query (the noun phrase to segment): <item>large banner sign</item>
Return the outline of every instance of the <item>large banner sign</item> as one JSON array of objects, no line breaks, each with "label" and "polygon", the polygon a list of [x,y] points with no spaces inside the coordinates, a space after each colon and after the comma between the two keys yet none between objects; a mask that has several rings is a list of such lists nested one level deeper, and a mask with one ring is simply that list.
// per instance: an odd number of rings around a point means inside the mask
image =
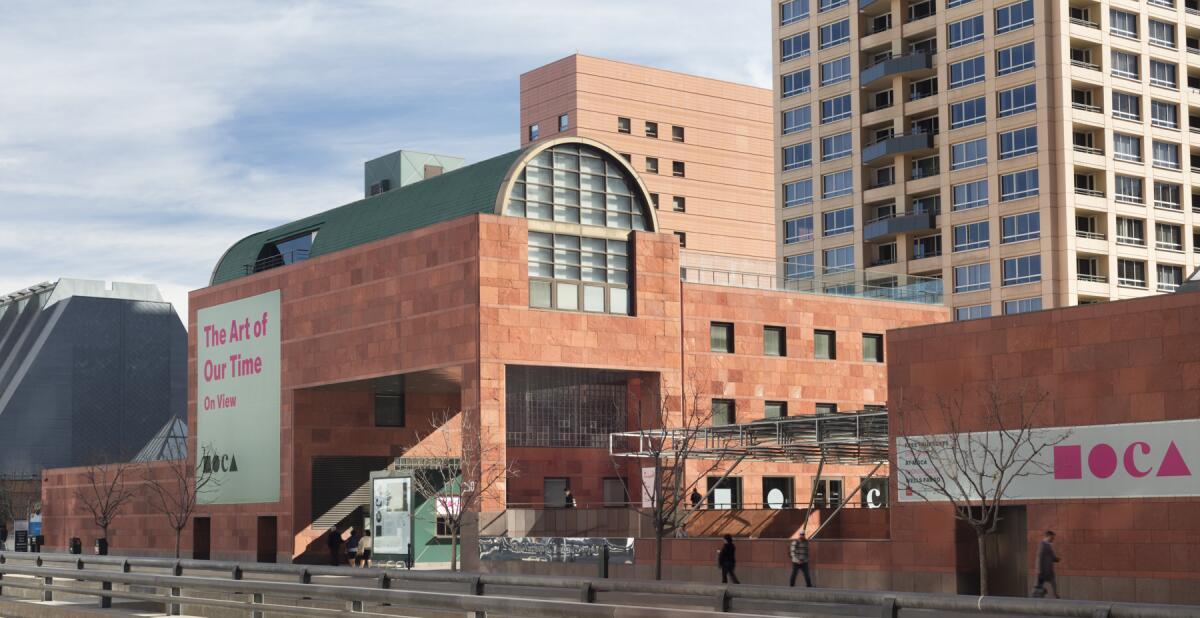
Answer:
[{"label": "large banner sign", "polygon": [[[1032,460],[1027,453],[1019,453],[1015,461],[1031,460],[1023,476],[1015,478],[1003,496],[1004,500],[1047,499],[1200,496],[1200,423],[1200,419],[1143,423],[1034,429],[1033,444],[1050,444]],[[936,470],[948,478],[964,474],[960,466],[955,466],[952,446],[953,435],[897,437],[897,471],[898,497],[901,502],[946,501],[946,497],[930,489],[929,471]],[[987,461],[984,445],[999,445],[1000,435],[996,432],[959,435],[960,454],[971,453],[969,461]],[[994,482],[984,481],[988,491],[994,491]],[[985,479],[995,466],[984,466]]]},{"label": "large banner sign", "polygon": [[210,504],[278,502],[280,492],[280,293],[276,290],[263,294],[197,311],[197,392],[197,462],[201,473],[211,473],[215,482],[207,486],[197,497],[199,502]]}]

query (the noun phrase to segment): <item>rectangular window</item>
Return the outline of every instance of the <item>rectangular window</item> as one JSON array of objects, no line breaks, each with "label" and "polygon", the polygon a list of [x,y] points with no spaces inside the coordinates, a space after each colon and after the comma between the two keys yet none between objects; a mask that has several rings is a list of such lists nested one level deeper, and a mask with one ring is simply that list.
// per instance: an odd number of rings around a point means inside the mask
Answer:
[{"label": "rectangular window", "polygon": [[1138,14],[1131,13],[1114,9],[1110,9],[1110,24],[1111,32],[1118,36],[1134,39],[1138,39]]},{"label": "rectangular window", "polygon": [[764,404],[764,418],[784,418],[788,416],[787,411],[787,402],[781,401],[766,401]]},{"label": "rectangular window", "polygon": [[966,251],[988,247],[989,245],[989,236],[988,220],[953,226],[953,252]]},{"label": "rectangular window", "polygon": [[852,152],[852,134],[848,132],[823,138],[822,139],[822,161],[828,161],[851,156]]},{"label": "rectangular window", "polygon": [[686,238],[686,233],[684,232],[677,231],[673,233],[677,238],[679,245],[682,249],[687,247]]},{"label": "rectangular window", "polygon": [[1138,246],[1145,246],[1145,242],[1144,221],[1137,219],[1122,217],[1116,217],[1116,223],[1117,227],[1116,238],[1118,244]]},{"label": "rectangular window", "polygon": [[712,407],[712,426],[718,426],[734,424],[736,421],[736,410],[734,400],[724,399],[713,399],[711,403]]},{"label": "rectangular window", "polygon": [[1019,157],[1037,152],[1038,144],[1037,126],[1033,126],[1000,133],[1000,144],[999,159],[1002,160]]},{"label": "rectangular window", "polygon": [[675,142],[679,142],[681,143],[685,141],[685,127],[681,126],[672,126],[672,140]]},{"label": "rectangular window", "polygon": [[991,305],[978,305],[963,307],[956,308],[956,320],[961,321],[991,317]]},{"label": "rectangular window", "polygon": [[999,104],[999,112],[998,117],[1003,118],[1036,109],[1036,84],[1033,83],[1011,89],[998,92]]},{"label": "rectangular window", "polygon": [[646,173],[659,174],[659,162],[657,158],[651,157],[646,157]]},{"label": "rectangular window", "polygon": [[1016,285],[1040,281],[1041,277],[1041,255],[1030,255],[1003,260],[1003,286]]},{"label": "rectangular window", "polygon": [[561,114],[558,119],[558,131],[561,132],[569,130],[569,114]]},{"label": "rectangular window", "polygon": [[1165,101],[1155,100],[1151,100],[1151,119],[1154,126],[1171,129],[1179,129],[1178,114],[1178,108],[1177,104]]},{"label": "rectangular window", "polygon": [[979,56],[950,64],[950,81],[949,88],[954,89],[983,81],[985,79],[984,56]]},{"label": "rectangular window", "polygon": [[845,170],[822,175],[822,195],[823,199],[829,199],[853,193],[853,180],[852,170]]},{"label": "rectangular window", "polygon": [[951,129],[957,129],[985,122],[986,120],[986,96],[950,104],[951,120]]},{"label": "rectangular window", "polygon": [[966,19],[948,24],[948,42],[947,49],[952,49],[960,46],[969,44],[983,39],[983,15],[977,15]]},{"label": "rectangular window", "polygon": [[686,212],[686,198],[683,196],[673,196],[672,200],[673,212]]},{"label": "rectangular window", "polygon": [[589,311],[606,312],[617,314],[628,314],[629,310],[629,250],[627,242],[558,234],[530,232],[528,238],[530,306],[570,311]]},{"label": "rectangular window", "polygon": [[1000,201],[1005,202],[1039,195],[1039,177],[1037,169],[1030,169],[1003,175],[1001,175],[1001,190]]},{"label": "rectangular window", "polygon": [[631,122],[629,118],[619,117],[618,120],[618,132],[622,134],[627,134],[631,133]]},{"label": "rectangular window", "polygon": [[814,355],[816,359],[832,360],[836,360],[836,335],[835,331],[825,330],[814,330]]},{"label": "rectangular window", "polygon": [[1160,292],[1173,292],[1183,283],[1183,272],[1181,266],[1161,265],[1157,265],[1157,290]]},{"label": "rectangular window", "polygon": [[1040,234],[1040,213],[1036,211],[1001,217],[1002,231],[1002,244],[1012,243],[1039,238]]},{"label": "rectangular window", "polygon": [[810,12],[809,7],[809,0],[789,0],[780,4],[780,25],[787,25],[799,21],[808,17]]},{"label": "rectangular window", "polygon": [[1118,133],[1114,133],[1114,159],[1123,161],[1136,162],[1140,163],[1142,159],[1141,138],[1138,136]]},{"label": "rectangular window", "polygon": [[784,207],[787,208],[813,203],[813,183],[812,178],[788,183],[784,185]]},{"label": "rectangular window", "polygon": [[1141,261],[1125,259],[1118,259],[1118,285],[1127,287],[1146,288],[1145,263]]},{"label": "rectangular window", "polygon": [[996,20],[995,33],[1000,34],[1008,32],[1032,25],[1034,20],[1033,0],[1026,0],[995,9]]},{"label": "rectangular window", "polygon": [[1136,95],[1126,93],[1114,90],[1112,93],[1112,115],[1117,118],[1140,122],[1141,118],[1140,97]]},{"label": "rectangular window", "polygon": [[947,8],[952,8],[963,5],[976,0],[947,0],[946,5]]},{"label": "rectangular window", "polygon": [[1172,49],[1176,49],[1175,27],[1173,24],[1151,19],[1149,21],[1149,39],[1150,43],[1160,46]]},{"label": "rectangular window", "polygon": [[883,335],[879,334],[871,334],[865,333],[862,335],[863,355],[863,361],[880,363],[884,362]]},{"label": "rectangular window", "polygon": [[821,81],[820,86],[826,86],[850,80],[850,57],[847,56],[820,64]]},{"label": "rectangular window", "polygon": [[1042,309],[1042,300],[1039,296],[1034,298],[1030,298],[1006,301],[1003,304],[1003,310],[1005,315],[1024,313],[1034,311],[1038,311]]},{"label": "rectangular window", "polygon": [[986,178],[975,181],[952,186],[952,211],[959,211],[986,206],[989,202],[988,193],[988,181]]},{"label": "rectangular window", "polygon": [[823,213],[823,236],[827,237],[852,232],[854,228],[854,208],[851,207]]},{"label": "rectangular window", "polygon": [[722,353],[734,353],[734,327],[733,323],[713,322],[710,325],[710,351]]},{"label": "rectangular window", "polygon": [[1182,229],[1179,225],[1175,225],[1163,223],[1156,223],[1156,248],[1171,251],[1183,251],[1182,233]]},{"label": "rectangular window", "polygon": [[1177,170],[1181,169],[1180,158],[1180,146],[1176,144],[1155,140],[1152,142],[1153,164],[1156,167]]},{"label": "rectangular window", "polygon": [[958,143],[951,146],[952,156],[951,170],[957,170],[966,169],[986,164],[987,160],[987,137],[970,141]]},{"label": "rectangular window", "polygon": [[852,245],[823,250],[824,273],[829,274],[846,271],[854,269],[854,254]]},{"label": "rectangular window", "polygon": [[806,142],[785,147],[783,148],[783,170],[786,171],[810,166],[812,161],[812,154],[811,143]]},{"label": "rectangular window", "polygon": [[658,138],[658,125],[656,122],[646,121],[645,124],[645,136],[651,138]]},{"label": "rectangular window", "polygon": [[781,92],[781,97],[785,98],[809,92],[811,88],[811,78],[810,69],[806,68],[795,72],[783,75],[781,78],[782,85]]},{"label": "rectangular window", "polygon": [[990,263],[981,263],[955,267],[954,270],[954,293],[962,293],[986,289],[990,288]]},{"label": "rectangular window", "polygon": [[810,55],[810,32],[804,32],[787,38],[780,41],[780,62],[786,62],[798,58]]},{"label": "rectangular window", "polygon": [[1035,45],[1032,40],[1018,45],[998,50],[996,72],[998,77],[1031,68],[1035,65]]},{"label": "rectangular window", "polygon": [[938,85],[937,76],[909,83],[909,101],[916,101],[938,94]]},{"label": "rectangular window", "polygon": [[536,141],[539,137],[540,132],[539,125],[537,123],[529,125],[528,130],[528,141]]},{"label": "rectangular window", "polygon": [[940,256],[942,254],[941,245],[941,234],[933,234],[914,239],[913,244],[913,259],[918,260],[923,258]]},{"label": "rectangular window", "polygon": [[685,162],[679,161],[672,161],[672,175],[675,177],[685,177],[685,171],[686,169]]},{"label": "rectangular window", "polygon": [[1154,59],[1150,59],[1150,83],[1155,86],[1166,88],[1174,90],[1178,88],[1177,73],[1177,67],[1175,64],[1161,61]]},{"label": "rectangular window", "polygon": [[374,398],[375,427],[405,427],[405,398],[402,390],[398,389],[394,392],[388,392],[382,387],[377,387],[386,392],[376,392]]},{"label": "rectangular window", "polygon": [[814,277],[814,257],[812,253],[807,253],[795,255],[785,256],[784,260],[785,264],[785,276],[787,280],[792,281],[802,279],[808,279]]},{"label": "rectangular window", "polygon": [[827,99],[821,100],[821,124],[830,123],[845,118],[850,117],[852,113],[851,100],[851,95],[847,94]]},{"label": "rectangular window", "polygon": [[628,499],[625,481],[620,478],[604,478],[602,487],[603,491],[604,507],[624,507],[628,505]]},{"label": "rectangular window", "polygon": [[804,105],[784,112],[783,111],[782,134],[786,135],[811,128],[811,105]]},{"label": "rectangular window", "polygon": [[819,27],[820,42],[819,49],[824,49],[848,42],[850,34],[849,19],[847,19],[823,25]]},{"label": "rectangular window", "polygon": [[837,403],[815,403],[815,414],[820,415],[825,415],[836,414],[838,410]]},{"label": "rectangular window", "polygon": [[1154,208],[1177,211],[1182,211],[1181,200],[1181,187],[1177,184],[1156,181],[1154,184]]},{"label": "rectangular window", "polygon": [[812,240],[813,236],[813,218],[811,214],[807,216],[785,220],[785,225],[784,244],[792,244]]},{"label": "rectangular window", "polygon": [[781,357],[786,355],[786,328],[777,326],[764,326],[764,355]]},{"label": "rectangular window", "polygon": [[818,0],[818,13],[825,12],[840,7],[848,5],[848,0]]},{"label": "rectangular window", "polygon": [[1134,80],[1140,80],[1140,58],[1137,54],[1133,54],[1112,50],[1111,53],[1112,74],[1116,76]]}]

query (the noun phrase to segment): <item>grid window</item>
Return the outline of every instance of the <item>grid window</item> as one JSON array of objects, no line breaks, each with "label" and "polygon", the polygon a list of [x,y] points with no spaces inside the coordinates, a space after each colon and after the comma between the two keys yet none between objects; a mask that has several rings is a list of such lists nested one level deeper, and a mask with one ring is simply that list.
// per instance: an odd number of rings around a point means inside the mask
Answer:
[{"label": "grid window", "polygon": [[995,33],[1000,34],[1031,26],[1034,20],[1033,1],[1029,0],[1015,3],[995,9],[996,20]]},{"label": "grid window", "polygon": [[850,80],[850,57],[846,56],[834,60],[823,63],[820,66],[821,79],[820,86],[827,86]]},{"label": "grid window", "polygon": [[954,144],[951,147],[952,161],[951,170],[959,170],[987,164],[987,138],[980,138],[971,141]]},{"label": "grid window", "polygon": [[862,336],[863,354],[863,360],[866,362],[873,362],[880,363],[884,362],[883,335],[877,334],[864,333]]},{"label": "grid window", "polygon": [[1003,160],[1036,153],[1038,148],[1037,126],[1032,126],[1000,133],[1000,144],[999,159]]},{"label": "grid window", "polygon": [[951,129],[961,128],[985,122],[986,120],[986,96],[950,104],[951,120]]},{"label": "grid window", "polygon": [[823,250],[823,256],[824,272],[828,274],[846,271],[854,269],[854,257],[852,244],[846,246]]},{"label": "grid window", "polygon": [[1003,175],[1001,175],[1001,190],[1000,201],[1005,202],[1039,195],[1039,177],[1037,169],[1030,169]]},{"label": "grid window", "polygon": [[734,325],[731,323],[719,322],[710,322],[710,351],[722,353],[734,353]]},{"label": "grid window", "polygon": [[1125,217],[1117,217],[1116,222],[1117,228],[1116,239],[1118,244],[1138,246],[1145,246],[1145,236],[1144,221]]},{"label": "grid window", "polygon": [[811,53],[810,44],[810,32],[803,32],[803,33],[780,40],[780,61],[785,62],[802,57],[807,56]]},{"label": "grid window", "polygon": [[848,0],[818,0],[818,13],[825,12],[840,7],[848,5]]},{"label": "grid window", "polygon": [[982,263],[959,266],[954,268],[954,293],[962,293],[986,289],[990,288],[990,263]]},{"label": "grid window", "polygon": [[809,0],[789,0],[780,4],[780,25],[787,25],[799,21],[808,17],[810,12],[809,5]]},{"label": "grid window", "polygon": [[823,138],[822,139],[822,161],[828,161],[851,156],[852,152],[852,134],[848,132]]},{"label": "grid window", "polygon": [[1127,38],[1138,39],[1138,14],[1131,13],[1114,9],[1110,9],[1110,26],[1111,32],[1115,35]]},{"label": "grid window", "polygon": [[806,68],[795,72],[783,75],[781,79],[782,84],[781,97],[786,98],[811,91],[811,76],[810,69]]},{"label": "grid window", "polygon": [[950,64],[950,81],[949,88],[954,89],[983,81],[985,78],[984,56],[979,56]]},{"label": "grid window", "polygon": [[1112,74],[1116,76],[1134,80],[1140,80],[1140,57],[1136,54],[1132,54],[1115,50],[1111,50],[1111,56]]},{"label": "grid window", "polygon": [[814,257],[812,253],[806,253],[804,254],[792,255],[784,257],[785,271],[785,277],[789,280],[808,279],[814,277]]},{"label": "grid window", "polygon": [[851,207],[823,213],[823,236],[827,237],[852,232],[854,224],[854,209]]},{"label": "grid window", "polygon": [[1119,133],[1114,133],[1114,158],[1117,160],[1133,162],[1142,162],[1142,155],[1141,139],[1139,136]]},{"label": "grid window", "polygon": [[1002,244],[1013,243],[1040,238],[1040,213],[1035,211],[1003,217],[1001,218],[1002,232]]},{"label": "grid window", "polygon": [[1042,310],[1042,299],[1039,297],[1030,298],[1006,301],[1003,304],[1003,311],[1005,315],[1009,315]]},{"label": "grid window", "polygon": [[736,421],[736,409],[734,400],[724,399],[713,399],[711,403],[712,409],[712,416],[711,420],[713,426],[718,426],[734,424]]},{"label": "grid window", "polygon": [[787,208],[813,203],[813,182],[811,178],[798,181],[791,182],[784,185],[784,207]]},{"label": "grid window", "polygon": [[1035,44],[1032,40],[1018,45],[998,50],[997,54],[996,75],[1001,76],[1032,68],[1035,64]]},{"label": "grid window", "polygon": [[1141,261],[1125,259],[1118,259],[1118,285],[1128,287],[1144,288],[1147,287],[1146,280],[1145,263]]},{"label": "grid window", "polygon": [[827,99],[821,100],[821,123],[825,124],[849,117],[852,115],[851,99],[851,95],[847,94]]},{"label": "grid window", "polygon": [[947,49],[950,49],[969,44],[983,39],[983,15],[977,15],[966,19],[948,24],[948,42]]},{"label": "grid window", "polygon": [[803,105],[783,112],[782,134],[786,135],[811,128],[811,105]]},{"label": "grid window", "polygon": [[1156,269],[1157,271],[1157,290],[1160,292],[1173,292],[1183,283],[1183,272],[1181,266],[1163,265],[1159,264]]},{"label": "grid window", "polygon": [[515,181],[504,213],[510,216],[611,228],[645,230],[644,214],[646,207],[631,188],[635,183],[627,174],[623,165],[589,146],[559,145],[538,154],[521,172]]},{"label": "grid window", "polygon": [[1156,248],[1171,251],[1183,251],[1182,228],[1178,225],[1162,223],[1156,223]]},{"label": "grid window", "polygon": [[1178,144],[1163,142],[1156,140],[1152,142],[1153,165],[1156,167],[1177,170],[1181,168],[1180,159],[1180,148]]},{"label": "grid window", "polygon": [[1153,188],[1154,194],[1154,208],[1177,211],[1182,211],[1181,200],[1181,187],[1177,184],[1156,181]]},{"label": "grid window", "polygon": [[[611,433],[625,430],[627,415],[628,376],[623,372],[561,367],[541,367],[509,365],[505,369],[505,404],[507,443],[514,446],[588,448],[605,447]],[[561,497],[564,491],[557,487],[552,495]]]},{"label": "grid window", "polygon": [[1003,260],[1003,286],[1016,285],[1041,281],[1041,255],[1022,256]]},{"label": "grid window", "polygon": [[1151,118],[1153,126],[1172,129],[1179,129],[1178,114],[1178,105],[1170,102],[1157,100],[1151,100]]},{"label": "grid window", "polygon": [[987,220],[960,225],[953,226],[953,252],[973,250],[989,246],[989,232]]},{"label": "grid window", "polygon": [[1176,46],[1175,27],[1173,24],[1151,19],[1150,18],[1148,31],[1150,43],[1175,50]]},{"label": "grid window", "polygon": [[813,237],[813,217],[809,215],[807,216],[785,220],[785,225],[784,244],[793,244],[811,240]]},{"label": "grid window", "polygon": [[624,241],[534,232],[529,232],[529,264],[530,306],[572,311],[603,312],[621,314],[629,314],[629,267],[628,244]]},{"label": "grid window", "polygon": [[986,178],[975,181],[952,186],[952,211],[959,211],[986,206],[988,202],[988,181]]},{"label": "grid window", "polygon": [[816,359],[831,360],[836,360],[836,332],[828,330],[814,330],[814,355]]},{"label": "grid window", "polygon": [[1161,61],[1154,59],[1150,59],[1150,83],[1155,86],[1176,90],[1178,86],[1177,75],[1177,67],[1175,64]]},{"label": "grid window", "polygon": [[1112,93],[1112,115],[1117,118],[1139,122],[1141,121],[1140,102],[1139,96],[1114,90]]},{"label": "grid window", "polygon": [[962,321],[985,318],[991,317],[991,305],[978,305],[962,307],[957,308],[955,314],[955,320]]},{"label": "grid window", "polygon": [[820,49],[824,49],[848,42],[850,34],[849,19],[843,20],[823,25],[819,27],[820,45]]},{"label": "grid window", "polygon": [[764,355],[771,356],[786,356],[786,328],[777,326],[764,326]]},{"label": "grid window", "polygon": [[783,148],[783,170],[786,171],[810,166],[812,161],[812,150],[810,141],[785,147]]},{"label": "grid window", "polygon": [[825,174],[822,177],[822,195],[823,199],[829,199],[849,194],[853,192],[853,178],[851,169],[842,171]]},{"label": "grid window", "polygon": [[1011,89],[998,92],[999,104],[999,110],[998,117],[1003,118],[1036,109],[1036,85],[1032,83]]}]

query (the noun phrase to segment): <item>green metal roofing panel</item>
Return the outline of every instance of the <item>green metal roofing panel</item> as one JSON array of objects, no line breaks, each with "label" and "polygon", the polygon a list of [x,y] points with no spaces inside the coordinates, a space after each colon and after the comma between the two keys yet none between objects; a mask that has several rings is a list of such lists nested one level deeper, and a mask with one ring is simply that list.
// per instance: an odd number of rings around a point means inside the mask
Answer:
[{"label": "green metal roofing panel", "polygon": [[525,150],[517,150],[422,181],[351,203],[248,236],[230,247],[214,269],[209,285],[215,285],[248,275],[247,266],[255,263],[264,245],[313,230],[318,232],[308,256],[312,258],[470,214],[494,212],[496,201],[506,175]]}]

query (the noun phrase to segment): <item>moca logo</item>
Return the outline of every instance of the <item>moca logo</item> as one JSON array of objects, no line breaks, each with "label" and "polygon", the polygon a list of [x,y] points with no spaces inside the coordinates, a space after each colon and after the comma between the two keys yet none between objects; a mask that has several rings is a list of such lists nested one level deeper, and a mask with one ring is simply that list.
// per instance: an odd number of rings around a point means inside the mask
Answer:
[{"label": "moca logo", "polygon": [[[1130,478],[1143,478],[1153,473],[1157,477],[1191,477],[1192,473],[1175,442],[1171,441],[1160,457],[1152,453],[1152,445],[1143,441],[1135,441],[1125,446],[1119,459],[1117,447],[1106,443],[1098,443],[1091,447],[1087,455],[1087,470],[1093,478],[1108,479],[1117,472],[1118,467],[1122,467]],[[1055,480],[1076,480],[1084,478],[1083,447],[1077,444],[1055,446],[1053,450],[1053,469]]]},{"label": "moca logo", "polygon": [[235,455],[223,455],[211,454],[201,456],[201,467],[202,473],[209,474],[220,472],[238,472],[238,467]]}]

